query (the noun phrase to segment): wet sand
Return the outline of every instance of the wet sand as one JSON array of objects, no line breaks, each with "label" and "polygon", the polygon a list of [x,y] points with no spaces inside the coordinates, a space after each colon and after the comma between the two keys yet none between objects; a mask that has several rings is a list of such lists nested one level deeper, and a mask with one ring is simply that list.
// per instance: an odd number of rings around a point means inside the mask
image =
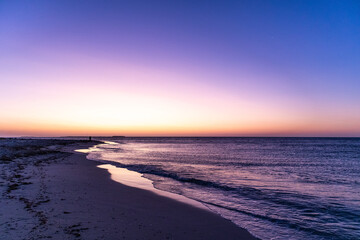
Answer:
[{"label": "wet sand", "polygon": [[0,164],[1,172],[1,182],[0,239],[40,239],[44,238],[57,239],[255,239],[245,230],[240,228],[231,222],[209,211],[202,209],[161,196],[149,191],[126,186],[111,180],[110,175],[106,169],[98,168],[99,163],[85,159],[86,155],[82,153],[73,153],[74,149],[85,147],[95,143],[82,143],[82,147],[73,145],[67,147],[61,146],[61,153],[57,147],[56,152],[52,153],[14,159],[7,163]]}]

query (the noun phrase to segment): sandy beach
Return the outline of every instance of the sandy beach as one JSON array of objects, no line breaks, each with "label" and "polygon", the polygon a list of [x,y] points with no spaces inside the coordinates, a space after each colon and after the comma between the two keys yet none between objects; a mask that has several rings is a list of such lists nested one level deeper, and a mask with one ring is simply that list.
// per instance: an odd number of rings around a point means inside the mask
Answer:
[{"label": "sandy beach", "polygon": [[256,239],[245,230],[240,228],[231,222],[209,211],[157,195],[152,192],[126,186],[111,180],[108,171],[97,167],[100,163],[86,159],[86,154],[73,152],[77,149],[89,147],[97,142],[54,140],[17,140],[1,139],[0,172],[1,176],[0,221],[0,239],[103,239]]}]

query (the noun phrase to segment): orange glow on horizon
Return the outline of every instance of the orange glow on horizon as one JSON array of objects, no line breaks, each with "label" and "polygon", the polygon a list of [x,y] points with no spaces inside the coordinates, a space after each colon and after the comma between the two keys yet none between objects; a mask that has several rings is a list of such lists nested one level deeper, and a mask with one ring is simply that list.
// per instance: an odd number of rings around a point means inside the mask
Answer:
[{"label": "orange glow on horizon", "polygon": [[[120,63],[78,58],[74,55],[71,62],[51,70],[47,71],[46,63],[25,74],[12,74],[13,84],[8,86],[14,88],[4,92],[2,108],[0,110],[0,136],[46,136],[93,135],[158,136],[344,136],[360,136],[360,114],[339,105],[330,110],[305,99],[284,101],[273,94],[268,94],[263,91],[251,91],[247,89],[235,92],[208,83],[208,79],[215,77],[198,73],[185,73]],[[256,76],[244,76],[248,82],[256,81]],[[17,80],[22,80],[27,77],[26,84],[16,84]]]},{"label": "orange glow on horizon", "polygon": [[92,127],[84,125],[72,125],[72,126],[61,124],[45,124],[25,123],[20,125],[6,126],[6,130],[4,132],[4,125],[0,124],[0,134],[3,136],[24,136],[47,137],[74,136],[161,136],[246,136],[345,136],[360,136],[350,128],[335,128],[331,126],[318,125],[311,127],[305,125],[303,126],[279,125],[274,129],[274,124],[266,126],[260,127],[256,125],[250,126],[178,126],[157,126],[153,127],[141,126],[133,126],[117,127],[113,126],[103,127]]}]

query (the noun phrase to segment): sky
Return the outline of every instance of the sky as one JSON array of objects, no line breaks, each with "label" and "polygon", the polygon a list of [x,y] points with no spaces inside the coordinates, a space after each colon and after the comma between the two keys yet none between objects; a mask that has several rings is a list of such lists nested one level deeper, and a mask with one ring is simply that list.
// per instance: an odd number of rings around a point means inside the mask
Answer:
[{"label": "sky", "polygon": [[0,0],[0,136],[58,136],[81,135],[172,136],[360,136],[360,1],[305,0],[177,1],[92,1],[42,0],[26,1]]}]

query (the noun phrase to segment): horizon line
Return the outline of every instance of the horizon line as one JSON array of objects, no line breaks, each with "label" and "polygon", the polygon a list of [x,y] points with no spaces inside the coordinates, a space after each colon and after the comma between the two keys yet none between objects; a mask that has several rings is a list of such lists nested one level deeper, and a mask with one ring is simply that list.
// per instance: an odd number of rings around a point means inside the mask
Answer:
[{"label": "horizon line", "polygon": [[86,135],[74,136],[76,135],[72,136],[0,136],[0,138],[90,138],[88,137],[97,138],[360,138],[360,136],[190,136],[192,135],[186,136],[175,136],[177,135],[171,136],[139,136],[108,136]]}]

